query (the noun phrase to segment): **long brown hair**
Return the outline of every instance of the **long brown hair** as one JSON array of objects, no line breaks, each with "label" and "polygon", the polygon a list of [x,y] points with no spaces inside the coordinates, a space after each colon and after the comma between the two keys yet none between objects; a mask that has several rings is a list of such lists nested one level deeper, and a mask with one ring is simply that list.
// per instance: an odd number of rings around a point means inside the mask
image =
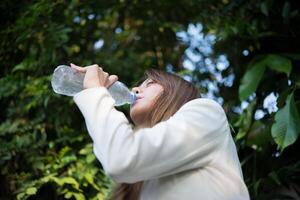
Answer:
[{"label": "long brown hair", "polygon": [[[160,84],[164,88],[163,93],[159,97],[153,107],[152,111],[149,116],[149,128],[160,122],[168,119],[183,105],[187,102],[194,99],[201,97],[196,87],[191,84],[180,77],[174,74],[169,73],[159,70],[150,69],[145,72],[145,76]],[[139,199],[143,184],[143,181],[131,184],[127,183],[122,183],[118,185],[113,191],[111,200],[137,200]]]}]

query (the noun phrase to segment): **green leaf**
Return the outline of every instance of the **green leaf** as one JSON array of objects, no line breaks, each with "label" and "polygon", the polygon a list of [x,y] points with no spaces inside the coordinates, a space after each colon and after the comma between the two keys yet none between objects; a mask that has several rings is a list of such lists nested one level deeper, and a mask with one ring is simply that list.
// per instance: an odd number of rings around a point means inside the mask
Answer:
[{"label": "green leaf", "polygon": [[260,5],[261,12],[265,15],[268,16],[269,15],[268,6],[267,8],[267,3],[266,2],[262,2]]},{"label": "green leaf", "polygon": [[282,56],[272,54],[268,54],[270,55],[256,57],[249,65],[249,68],[243,77],[241,81],[241,84],[239,88],[239,95],[240,101],[244,100],[250,95],[254,92],[255,92],[261,80],[266,68],[267,67],[271,69],[281,73],[286,73],[288,77],[289,76],[291,72],[292,68],[292,64],[290,60],[290,59],[287,58]]},{"label": "green leaf", "polygon": [[86,156],[86,162],[88,163],[92,163],[96,158],[94,154],[90,154]]},{"label": "green leaf", "polygon": [[17,194],[17,200],[19,200],[24,199],[25,193],[22,192],[22,193]]},{"label": "green leaf", "polygon": [[266,56],[266,57],[264,61],[267,66],[268,67],[276,71],[286,73],[288,77],[289,76],[292,69],[292,65],[291,61],[287,58],[282,56],[270,54],[271,55]]},{"label": "green leaf", "polygon": [[64,184],[69,184],[74,186],[74,188],[79,189],[79,184],[74,178],[70,177],[64,177],[59,180]]},{"label": "green leaf", "polygon": [[67,199],[70,199],[73,195],[74,194],[70,192],[66,192],[68,193],[65,193],[64,197]]},{"label": "green leaf", "polygon": [[18,64],[12,69],[12,72],[20,71],[33,70],[34,65],[35,67],[36,61],[33,57],[29,57],[25,59],[20,63]]},{"label": "green leaf", "polygon": [[247,136],[247,140],[246,141],[247,145],[253,148],[258,150],[262,150],[267,147],[267,145],[271,140],[272,137],[271,136],[270,126],[268,126],[264,123],[260,121],[255,121],[252,125]]},{"label": "green leaf", "polygon": [[84,195],[80,193],[75,193],[73,194],[76,200],[85,200],[86,199]]},{"label": "green leaf", "polygon": [[296,60],[300,60],[300,54],[296,53],[288,53],[284,54],[281,54],[292,59]]},{"label": "green leaf", "polygon": [[50,177],[49,176],[50,180],[52,180],[60,186],[64,186],[62,185],[68,184],[72,185],[75,189],[80,190],[79,186],[80,188],[79,184],[74,178],[70,177],[64,177],[60,178],[56,177]]},{"label": "green leaf", "polygon": [[239,131],[235,138],[236,141],[241,139],[245,137],[247,133],[246,131],[241,129],[240,131],[239,129]]},{"label": "green leaf", "polygon": [[93,151],[93,147],[91,143],[88,144],[83,148],[79,151],[79,154],[83,155],[87,155],[92,153]]},{"label": "green leaf", "polygon": [[36,194],[37,190],[37,188],[33,187],[28,188],[26,190],[26,194],[27,194],[31,195]]},{"label": "green leaf", "polygon": [[255,92],[257,88],[259,83],[261,80],[265,70],[265,65],[261,62],[257,62],[252,65],[252,66],[246,73],[243,77],[239,89],[239,97],[241,101],[245,100],[250,95],[254,92]]},{"label": "green leaf", "polygon": [[269,175],[274,182],[278,185],[281,185],[282,184],[278,176],[278,174],[274,171],[269,174]]},{"label": "green leaf", "polygon": [[290,3],[287,1],[286,1],[283,7],[282,12],[282,16],[284,19],[288,19],[290,11]]},{"label": "green leaf", "polygon": [[274,139],[278,146],[281,150],[282,151],[288,146],[294,143],[298,137],[300,130],[300,120],[298,112],[296,108],[295,102],[294,99],[294,94],[292,93],[287,97],[285,106],[276,113],[275,118],[275,122],[273,125],[271,130],[273,139]]},{"label": "green leaf", "polygon": [[262,179],[257,180],[259,181],[254,182],[254,186],[253,187],[255,196],[257,196],[259,190],[260,184],[261,186]]},{"label": "green leaf", "polygon": [[70,199],[71,197],[75,197],[76,200],[85,200],[86,199],[84,195],[80,193],[71,192],[67,192],[64,196],[66,199]]},{"label": "green leaf", "polygon": [[245,137],[246,136],[248,132],[250,127],[251,127],[252,121],[253,112],[256,104],[256,101],[252,101],[248,106],[243,112],[238,121],[234,123],[234,127],[235,126],[239,127],[239,131],[235,138],[236,141],[241,139]]},{"label": "green leaf", "polygon": [[290,15],[291,19],[293,17],[297,17],[295,16],[299,15],[299,11],[297,10],[295,10],[291,12]]},{"label": "green leaf", "polygon": [[102,189],[100,188],[95,184],[93,175],[90,173],[86,173],[84,176],[84,177],[88,183],[92,185],[93,187],[99,191]]},{"label": "green leaf", "polygon": [[291,93],[291,89],[289,88],[287,89],[280,94],[277,100],[277,106],[279,109],[283,107],[285,104],[285,100],[286,102],[287,96]]}]

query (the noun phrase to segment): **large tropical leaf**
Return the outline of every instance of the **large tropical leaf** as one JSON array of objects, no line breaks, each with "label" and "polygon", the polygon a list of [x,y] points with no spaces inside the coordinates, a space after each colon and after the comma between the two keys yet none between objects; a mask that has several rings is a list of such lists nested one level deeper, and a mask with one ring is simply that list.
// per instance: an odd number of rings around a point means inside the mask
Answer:
[{"label": "large tropical leaf", "polygon": [[273,139],[274,139],[278,146],[281,150],[282,151],[288,146],[294,143],[298,137],[300,132],[300,120],[298,112],[296,108],[295,102],[294,99],[294,94],[292,93],[287,97],[285,106],[276,113],[275,118],[275,122],[273,125],[271,130]]},{"label": "large tropical leaf", "polygon": [[289,76],[292,68],[292,64],[290,60],[287,58],[282,56],[271,54],[269,55],[267,55],[263,62],[264,62],[266,66],[273,70],[277,71],[278,72],[282,72],[287,74],[287,76]]},{"label": "large tropical leaf", "polygon": [[258,57],[254,59],[253,60],[249,65],[249,69],[248,70],[243,77],[239,89],[239,97],[241,101],[245,100],[248,96],[255,92],[262,78],[266,68],[267,67],[271,69],[280,73],[284,73],[288,76],[289,76],[292,68],[292,64],[290,60],[288,58],[281,56],[272,54],[268,54],[268,55]]},{"label": "large tropical leaf", "polygon": [[260,82],[265,70],[265,66],[264,63],[260,62],[256,62],[258,63],[254,63],[252,67],[248,70],[242,79],[241,84],[239,88],[239,97],[241,101],[245,100],[248,96],[252,94],[257,89],[259,82]]}]

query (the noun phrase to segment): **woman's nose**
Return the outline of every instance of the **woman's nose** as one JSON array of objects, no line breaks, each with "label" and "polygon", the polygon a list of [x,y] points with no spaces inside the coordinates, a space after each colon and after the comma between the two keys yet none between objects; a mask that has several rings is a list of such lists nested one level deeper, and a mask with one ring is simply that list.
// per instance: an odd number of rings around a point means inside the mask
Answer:
[{"label": "woman's nose", "polygon": [[132,90],[134,93],[139,94],[140,92],[140,88],[138,87],[133,87]]}]

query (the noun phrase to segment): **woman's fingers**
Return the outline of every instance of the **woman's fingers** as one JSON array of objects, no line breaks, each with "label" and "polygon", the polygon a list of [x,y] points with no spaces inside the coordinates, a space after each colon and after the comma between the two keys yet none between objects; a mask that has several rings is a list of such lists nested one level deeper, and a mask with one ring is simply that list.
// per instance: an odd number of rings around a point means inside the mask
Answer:
[{"label": "woman's fingers", "polygon": [[72,63],[70,63],[70,66],[75,69],[81,72],[86,72],[88,68],[99,68],[100,71],[104,71],[103,70],[98,64],[95,64],[83,67],[76,65]]},{"label": "woman's fingers", "polygon": [[107,87],[108,88],[114,83],[118,80],[118,76],[114,75],[110,75],[108,78],[108,82]]},{"label": "woman's fingers", "polygon": [[92,64],[94,65],[85,66],[85,68],[99,68],[100,70],[104,70],[97,64]]},{"label": "woman's fingers", "polygon": [[84,84],[83,82],[84,88],[90,88],[103,86],[101,81],[100,74],[101,72],[99,68],[97,67],[88,67],[87,66],[85,75],[84,80]]},{"label": "woman's fingers", "polygon": [[109,74],[107,72],[103,71],[100,70],[99,76],[101,77],[99,77],[102,82],[102,85],[106,87],[107,87]]},{"label": "woman's fingers", "polygon": [[101,86],[108,88],[119,79],[118,78],[116,75],[110,75],[102,69],[99,65],[95,64],[83,67],[78,66],[72,63],[71,62],[70,66],[80,72],[85,73],[84,84],[84,88],[98,87]]},{"label": "woman's fingers", "polygon": [[73,68],[77,70],[77,71],[85,73],[87,70],[87,68],[78,66],[72,63],[70,64],[71,68]]}]

